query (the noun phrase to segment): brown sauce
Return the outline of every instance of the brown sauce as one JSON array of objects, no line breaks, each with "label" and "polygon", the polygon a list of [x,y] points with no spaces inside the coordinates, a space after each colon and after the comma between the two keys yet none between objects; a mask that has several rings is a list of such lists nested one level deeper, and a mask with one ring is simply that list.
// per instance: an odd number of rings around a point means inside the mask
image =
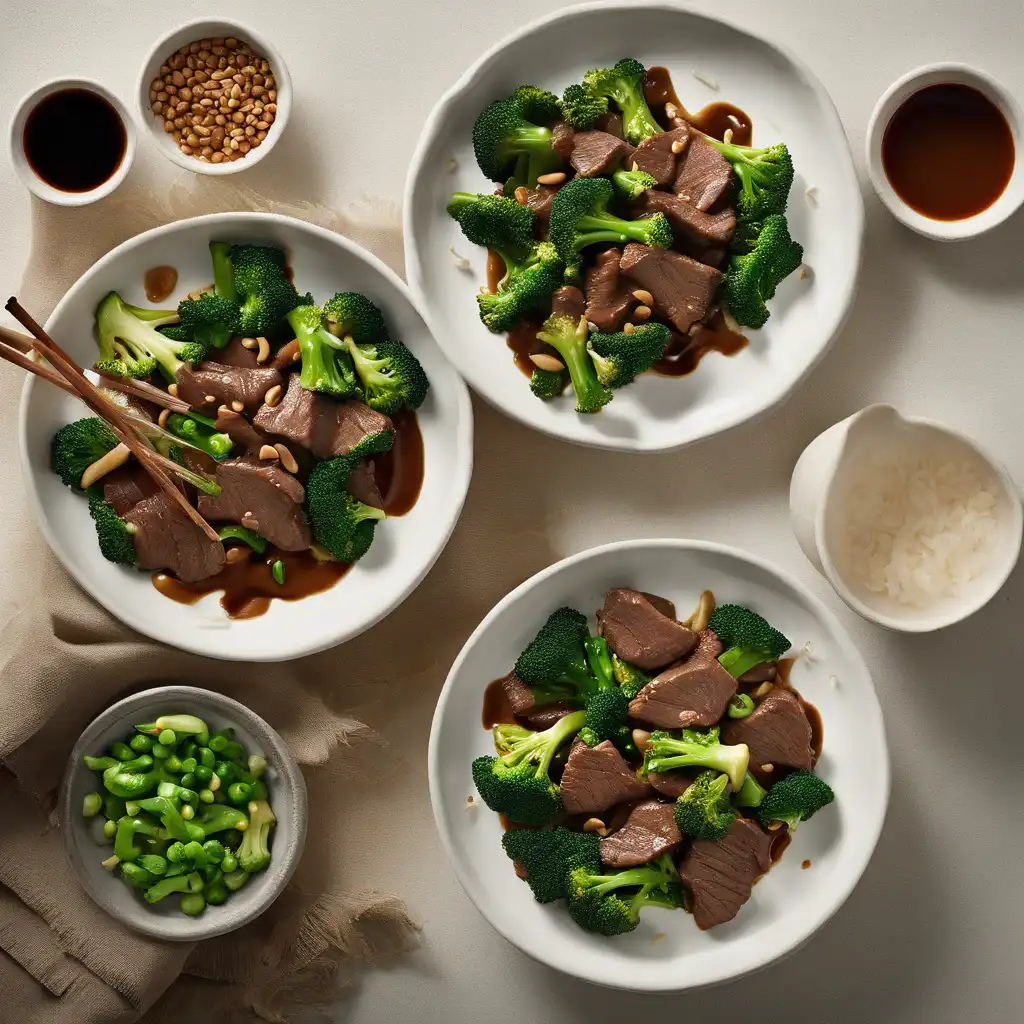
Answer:
[{"label": "brown sauce", "polygon": [[499,724],[512,724],[516,722],[516,717],[503,685],[505,676],[489,683],[484,692],[482,712],[482,722],[483,728],[489,730]]},{"label": "brown sauce", "polygon": [[722,311],[717,311],[690,336],[673,331],[662,357],[652,367],[652,371],[663,376],[678,377],[687,375],[696,370],[703,357],[712,351],[728,356],[735,355],[749,344],[748,339],[743,335],[728,328]]},{"label": "brown sauce", "polygon": [[384,510],[389,517],[405,515],[414,507],[421,490],[424,477],[424,447],[416,413],[407,411],[402,411],[391,417],[395,430],[394,444],[391,450],[374,458],[374,476],[382,497]]},{"label": "brown sauce", "polygon": [[[351,567],[348,563],[329,562],[321,563],[309,551],[295,552],[282,552],[270,545],[262,556],[254,554],[247,560],[228,564],[215,576],[193,583],[184,583],[165,573],[154,573],[153,580],[156,589],[169,598],[184,604],[194,604],[207,594],[223,591],[220,604],[231,619],[254,618],[267,612],[273,599],[294,601],[327,590],[346,574]],[[271,567],[278,558],[285,564],[284,584],[278,584],[272,576]]]},{"label": "brown sauce", "polygon": [[801,867],[804,871],[808,869],[812,866],[812,861],[809,859],[802,860]]},{"label": "brown sauce", "polygon": [[518,323],[509,331],[506,337],[506,342],[513,355],[514,362],[517,368],[528,377],[532,375],[536,367],[530,358],[531,354],[546,352],[557,355],[553,348],[537,339],[537,333],[541,328],[543,320],[539,318],[535,319],[531,318]]},{"label": "brown sauce", "polygon": [[160,303],[167,299],[174,291],[178,278],[178,274],[175,268],[170,266],[157,266],[147,270],[143,277],[145,293],[148,300],[153,303]]},{"label": "brown sauce", "polygon": [[668,69],[660,65],[648,69],[644,89],[647,101],[656,119],[664,126],[674,127],[673,119],[668,117],[665,107],[669,102],[677,108],[677,116],[707,135],[721,140],[727,130],[733,130],[732,142],[739,145],[750,145],[752,137],[752,121],[748,114],[733,104],[722,102],[709,104],[696,113],[689,112],[676,94]]},{"label": "brown sauce", "polygon": [[919,213],[936,220],[953,221],[968,218],[990,207],[1003,193],[1014,171],[1015,153],[1012,131],[1001,111],[977,89],[961,84],[947,83],[927,87],[912,95],[895,111],[884,132],[881,156],[886,176],[900,198]]},{"label": "brown sauce", "polygon": [[783,854],[790,844],[792,838],[787,829],[783,827],[772,833],[772,840],[770,850],[770,857],[772,864],[777,863],[781,858]]},{"label": "brown sauce", "polygon": [[127,138],[125,126],[115,108],[103,97],[88,89],[68,88],[51,94],[40,101],[29,114],[24,127],[22,142],[27,161],[37,176],[53,188],[67,193],[84,193],[95,189],[111,178],[119,168],[126,152]]},{"label": "brown sauce", "polygon": [[506,271],[506,267],[503,259],[498,253],[492,250],[488,250],[485,273],[486,289],[489,294],[494,294],[497,292],[499,283],[505,275]]}]

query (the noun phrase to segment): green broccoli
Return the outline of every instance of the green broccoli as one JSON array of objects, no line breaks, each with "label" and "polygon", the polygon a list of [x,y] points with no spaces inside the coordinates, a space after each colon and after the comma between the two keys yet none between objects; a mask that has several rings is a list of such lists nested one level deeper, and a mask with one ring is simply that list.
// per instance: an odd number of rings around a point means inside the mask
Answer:
[{"label": "green broccoli", "polygon": [[300,383],[303,388],[339,398],[360,397],[358,380],[343,342],[326,329],[321,309],[314,305],[301,305],[289,311],[286,318],[298,341],[301,359]]},{"label": "green broccoli", "polygon": [[218,460],[227,458],[233,447],[233,442],[226,433],[218,432],[214,420],[194,412],[187,415],[172,413],[167,417],[166,427],[169,432],[186,441],[194,447]]},{"label": "green broccoli", "polygon": [[634,699],[644,687],[651,681],[651,677],[639,669],[620,659],[616,654],[612,656],[613,667],[613,675],[621,690],[628,700]]},{"label": "green broccoli", "polygon": [[102,776],[105,789],[114,796],[126,800],[136,799],[155,787],[158,783],[168,778],[163,768],[155,763],[153,758],[148,755],[142,755],[132,760],[120,762],[105,769]]},{"label": "green broccoli", "polygon": [[502,845],[507,855],[526,872],[526,880],[538,902],[549,903],[566,897],[569,870],[583,865],[595,873],[600,872],[599,837],[595,834],[558,827],[553,829],[513,829],[503,834]]},{"label": "green broccoli", "polygon": [[669,330],[665,325],[657,323],[646,323],[637,326],[633,332],[595,333],[590,336],[588,348],[596,369],[598,378],[602,385],[614,390],[629,384],[640,374],[649,369],[662,355],[669,338]]},{"label": "green broccoli", "polygon": [[751,327],[762,327],[770,316],[766,302],[774,297],[779,283],[797,269],[803,261],[803,247],[791,238],[785,216],[779,213],[766,217],[751,252],[732,256],[723,280],[723,296],[730,312],[739,324]]},{"label": "green broccoli", "polygon": [[590,635],[586,616],[571,607],[561,607],[549,615],[544,624],[519,656],[515,664],[515,675],[530,688],[538,705],[564,700],[580,702],[597,692],[598,683],[590,670],[585,644]]},{"label": "green broccoli", "polygon": [[564,267],[552,244],[536,241],[533,236],[534,214],[527,206],[522,206],[510,197],[464,193],[454,193],[446,211],[458,222],[468,240],[498,253],[507,269],[494,294],[482,293],[477,297],[481,320],[494,333],[506,331],[528,314],[549,307],[551,295],[563,282]]},{"label": "green broccoli", "polygon": [[595,96],[604,97],[614,102],[621,112],[626,139],[633,145],[637,145],[645,139],[664,131],[656,121],[647,103],[644,91],[646,72],[644,65],[634,59],[626,58],[619,60],[612,68],[591,69],[583,78],[583,87]]},{"label": "green broccoli", "polygon": [[739,222],[763,222],[768,215],[785,213],[794,176],[793,163],[786,144],[780,143],[764,148],[754,148],[720,141],[706,136],[706,141],[716,148],[730,163],[740,185],[733,200]]},{"label": "green broccoli", "polygon": [[666,854],[646,865],[605,875],[594,872],[585,865],[571,868],[567,885],[570,914],[575,922],[586,931],[606,936],[613,936],[631,931],[639,925],[640,912],[646,907],[677,909],[682,906],[682,888],[678,874],[670,856]]},{"label": "green broccoli", "polygon": [[229,257],[234,273],[234,285],[240,300],[238,330],[242,335],[261,336],[273,333],[287,313],[304,302],[287,276],[284,251],[273,246],[235,245],[230,248]]},{"label": "green broccoli", "polygon": [[834,793],[830,786],[811,772],[801,770],[793,773],[773,785],[758,808],[758,818],[762,825],[767,827],[776,822],[783,822],[790,832],[794,832],[800,822],[808,820],[819,810],[834,801]]},{"label": "green broccoli", "polygon": [[68,423],[57,431],[51,443],[51,470],[59,476],[65,485],[79,489],[83,475],[88,467],[97,461],[118,445],[119,441],[105,421],[97,417],[88,417]]},{"label": "green broccoli", "polygon": [[538,368],[533,371],[530,381],[530,389],[536,397],[543,399],[549,399],[558,397],[563,394],[571,379],[567,370],[555,371],[543,370]]},{"label": "green broccoli", "polygon": [[96,493],[90,493],[88,503],[89,511],[94,523],[101,552],[106,559],[117,564],[133,566],[137,564],[137,557],[134,546],[133,538],[138,529],[136,525],[123,520],[103,498],[101,491],[98,487]]},{"label": "green broccoli", "polygon": [[608,99],[604,96],[598,95],[579,84],[572,84],[565,89],[560,105],[562,119],[578,132],[595,128],[602,115],[608,112]]},{"label": "green broccoli", "polygon": [[749,609],[733,604],[719,605],[709,619],[709,627],[721,641],[725,649],[718,661],[737,679],[752,668],[765,662],[776,662],[791,648],[791,642],[786,636],[774,628],[762,617]]},{"label": "green broccoli", "polygon": [[590,245],[602,242],[628,243],[632,241],[653,247],[667,248],[672,245],[673,238],[670,224],[663,213],[634,220],[624,220],[607,211],[607,207],[614,197],[614,188],[607,178],[575,178],[561,188],[552,201],[549,223],[549,237],[559,256],[570,270],[578,269],[581,250]]},{"label": "green broccoli", "polygon": [[651,735],[644,757],[642,773],[663,773],[677,768],[692,767],[705,767],[727,775],[734,790],[738,790],[742,785],[749,761],[749,749],[746,744],[726,745],[720,742],[718,726],[705,730],[684,729],[678,737],[667,731],[656,731]]},{"label": "green broccoli", "polygon": [[506,99],[496,101],[487,106],[474,123],[472,136],[475,155],[482,173],[493,181],[502,182],[512,173],[512,184],[535,185],[538,176],[558,169],[562,163],[552,149],[552,134],[549,128],[532,120],[554,120],[558,115],[558,99],[552,95],[546,103],[538,99],[538,92],[529,87],[522,88]]},{"label": "green broccoli", "polygon": [[636,200],[646,191],[657,186],[657,179],[646,172],[639,170],[627,170],[620,168],[612,172],[612,184],[623,197],[628,200]]},{"label": "green broccoli", "polygon": [[587,347],[587,323],[585,317],[581,317],[578,323],[569,316],[562,314],[552,314],[544,323],[537,335],[538,339],[554,347],[566,365],[577,400],[576,411],[582,413],[596,413],[613,398],[611,391],[601,383]]},{"label": "green broccoli", "polygon": [[737,812],[731,808],[729,801],[729,776],[710,770],[700,773],[677,800],[674,810],[675,822],[681,833],[695,839],[718,841],[724,837],[731,823],[737,816]]},{"label": "green broccoli", "polygon": [[557,96],[545,89],[531,85],[518,86],[511,98],[519,105],[523,115],[530,121],[540,125],[549,126],[561,118],[561,106]]},{"label": "green broccoli", "polygon": [[150,903],[154,903],[174,893],[199,894],[203,887],[203,880],[198,873],[194,872],[189,874],[162,878],[144,892],[144,899]]},{"label": "green broccoli", "polygon": [[314,541],[326,549],[334,560],[352,563],[362,557],[372,544],[376,523],[385,517],[384,511],[359,501],[347,491],[347,481],[359,460],[389,450],[393,443],[393,435],[389,430],[367,436],[351,454],[322,461],[315,465],[308,478],[306,502]]},{"label": "green broccoli", "polygon": [[178,307],[178,313],[181,319],[180,326],[182,334],[201,344],[205,347],[224,348],[234,336],[240,333],[239,306],[236,301],[218,296],[212,293],[204,293],[197,298],[183,300]]},{"label": "green broccoli", "polygon": [[214,804],[206,807],[201,814],[195,820],[205,839],[216,833],[228,830],[247,831],[249,824],[249,820],[244,810],[225,804]]},{"label": "green broccoli", "polygon": [[759,807],[768,793],[748,771],[745,775],[741,788],[732,796],[732,804],[737,807],[748,807],[752,808]]},{"label": "green broccoli", "polygon": [[110,292],[97,307],[95,324],[100,356],[95,365],[96,369],[113,375],[137,378],[147,377],[158,367],[171,382],[175,381],[178,371],[187,363],[198,363],[204,358],[205,348],[200,343],[176,341],[155,329],[177,318],[177,312],[144,310],[125,303],[116,292]]},{"label": "green broccoli", "polygon": [[363,390],[365,404],[386,415],[393,415],[403,409],[415,410],[424,402],[429,386],[427,376],[415,355],[402,343],[389,339],[359,345],[350,334],[344,340]]},{"label": "green broccoli", "polygon": [[585,724],[585,712],[579,711],[564,717],[548,729],[540,732],[521,731],[527,735],[514,736],[510,734],[499,740],[507,750],[498,757],[480,756],[472,762],[472,778],[485,804],[491,809],[520,824],[538,826],[548,823],[562,808],[559,790],[547,774],[556,751]]},{"label": "green broccoli", "polygon": [[249,816],[249,826],[245,831],[237,855],[239,866],[247,872],[252,873],[265,869],[270,863],[269,837],[271,830],[276,823],[276,818],[267,800],[251,801],[248,806]]},{"label": "green broccoli", "polygon": [[380,309],[363,294],[352,292],[335,294],[322,308],[328,330],[338,337],[351,336],[357,345],[370,345],[388,340],[390,336]]}]

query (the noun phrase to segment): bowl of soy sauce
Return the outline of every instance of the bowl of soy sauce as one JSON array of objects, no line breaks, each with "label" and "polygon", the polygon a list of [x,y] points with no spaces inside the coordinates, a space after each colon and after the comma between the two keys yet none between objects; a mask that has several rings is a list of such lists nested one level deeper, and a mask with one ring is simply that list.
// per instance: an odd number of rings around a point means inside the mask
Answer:
[{"label": "bowl of soy sauce", "polygon": [[10,127],[9,146],[11,162],[22,181],[37,197],[57,205],[74,206],[91,203],[111,193],[127,175],[134,156],[136,139],[131,118],[121,101],[102,85],[87,79],[61,79],[45,83],[26,96],[18,106]]}]

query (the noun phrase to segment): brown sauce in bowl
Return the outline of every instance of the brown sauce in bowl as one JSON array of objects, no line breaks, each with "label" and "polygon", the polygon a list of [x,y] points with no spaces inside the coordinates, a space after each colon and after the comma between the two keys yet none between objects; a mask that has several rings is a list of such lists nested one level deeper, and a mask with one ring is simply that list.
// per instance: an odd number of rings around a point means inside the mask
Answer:
[{"label": "brown sauce in bowl", "polygon": [[153,303],[161,303],[171,296],[177,284],[178,274],[175,268],[167,265],[149,268],[143,276],[144,288],[147,300]]},{"label": "brown sauce in bowl", "polygon": [[986,210],[1002,195],[1014,172],[1015,150],[1012,131],[1000,109],[980,91],[964,84],[946,83],[926,87],[910,96],[895,112],[884,130],[881,151],[882,165],[887,178],[896,193],[909,207],[929,218],[942,221],[964,220]]}]

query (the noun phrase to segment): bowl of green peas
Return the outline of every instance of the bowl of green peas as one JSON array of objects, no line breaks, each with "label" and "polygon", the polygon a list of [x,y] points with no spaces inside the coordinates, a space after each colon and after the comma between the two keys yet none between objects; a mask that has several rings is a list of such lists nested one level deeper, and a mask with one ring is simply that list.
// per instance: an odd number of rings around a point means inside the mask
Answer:
[{"label": "bowl of green peas", "polygon": [[71,755],[61,795],[61,829],[66,854],[88,894],[103,909],[137,931],[167,940],[196,941],[234,930],[258,916],[275,900],[292,876],[301,855],[307,828],[306,787],[296,760],[275,730],[246,706],[220,694],[189,686],[162,686],[132,695],[107,708],[81,734]]}]

